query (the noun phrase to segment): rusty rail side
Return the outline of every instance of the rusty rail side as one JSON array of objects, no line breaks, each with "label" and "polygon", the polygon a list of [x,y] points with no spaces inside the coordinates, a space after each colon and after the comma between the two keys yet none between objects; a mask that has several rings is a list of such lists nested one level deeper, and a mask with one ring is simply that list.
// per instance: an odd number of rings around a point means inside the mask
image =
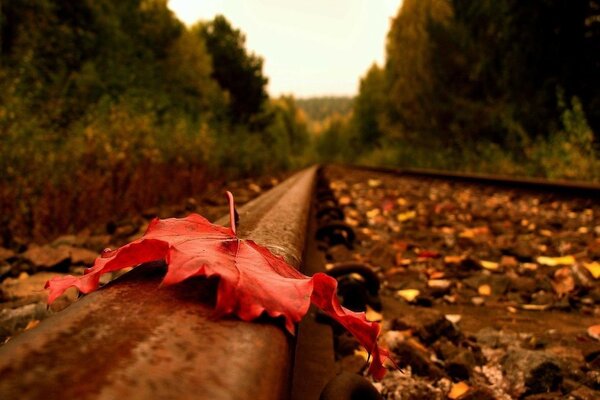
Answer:
[{"label": "rusty rail side", "polygon": [[517,177],[487,174],[455,172],[429,169],[407,168],[392,168],[343,164],[342,167],[352,169],[359,169],[381,173],[391,174],[403,176],[408,176],[441,179],[452,181],[467,182],[476,184],[491,185],[526,190],[549,192],[567,196],[596,198],[600,198],[600,184],[592,182],[557,180],[550,180],[539,178]]},{"label": "rusty rail side", "polygon": [[[211,319],[216,287],[216,280],[192,279],[171,287],[158,288],[164,272],[164,263],[158,262],[134,270],[44,321],[39,326],[16,337],[0,349],[0,399],[73,399],[279,399],[289,397],[293,340],[282,327],[271,320],[250,323],[231,318],[219,320]],[[312,167],[297,174],[240,209],[241,223],[238,236],[248,237],[282,255],[294,266],[299,267],[305,242],[306,227],[315,177],[316,167]]]}]

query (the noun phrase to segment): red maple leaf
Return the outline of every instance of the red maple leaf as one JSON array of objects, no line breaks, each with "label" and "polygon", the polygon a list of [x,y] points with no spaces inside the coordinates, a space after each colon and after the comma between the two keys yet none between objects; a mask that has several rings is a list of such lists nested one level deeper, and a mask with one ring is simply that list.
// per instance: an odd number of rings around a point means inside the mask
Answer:
[{"label": "red maple leaf", "polygon": [[387,351],[378,347],[377,340],[380,330],[379,324],[367,321],[364,313],[353,312],[341,306],[336,295],[337,280],[320,272],[308,278],[265,248],[250,240],[239,239],[235,233],[233,196],[227,191],[230,201],[231,228],[215,225],[198,214],[192,214],[184,218],[154,219],[142,237],[113,251],[105,251],[81,277],[70,276],[50,279],[45,286],[49,291],[48,303],[51,303],[67,289],[74,286],[85,294],[98,288],[100,276],[105,273],[129,267],[135,267],[150,261],[165,260],[168,268],[162,284],[175,284],[193,276],[219,277],[219,282],[215,312],[216,316],[235,314],[243,320],[249,321],[258,317],[264,312],[273,317],[284,317],[287,331],[293,334],[297,323],[307,312],[311,302],[341,324],[356,337],[373,357],[369,371],[376,379],[381,379],[386,371],[382,363],[389,358]]}]

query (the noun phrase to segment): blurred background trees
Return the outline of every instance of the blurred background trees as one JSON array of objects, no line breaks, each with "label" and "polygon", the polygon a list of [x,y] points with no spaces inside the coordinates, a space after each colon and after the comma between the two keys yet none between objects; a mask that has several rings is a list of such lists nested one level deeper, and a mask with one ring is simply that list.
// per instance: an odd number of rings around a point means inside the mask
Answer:
[{"label": "blurred background trees", "polygon": [[40,238],[51,228],[59,232],[135,212],[160,203],[177,201],[203,189],[209,179],[239,177],[298,167],[316,161],[336,161],[408,167],[426,167],[549,177],[600,180],[599,141],[600,117],[600,0],[404,0],[391,24],[387,39],[385,64],[371,66],[358,83],[358,93],[354,98],[333,96],[295,100],[292,96],[269,98],[262,58],[246,49],[245,35],[222,15],[186,28],[167,7],[167,0],[0,0],[0,235],[5,243],[17,235]]},{"label": "blurred background trees", "polygon": [[179,201],[203,189],[209,180],[246,176],[297,167],[309,141],[306,125],[292,98],[270,99],[267,93],[262,59],[246,49],[244,35],[221,15],[190,28],[185,27],[167,7],[167,0],[0,0],[0,233],[5,242],[16,236],[40,238],[49,231],[57,232],[80,228],[92,222],[118,218],[160,203]]},{"label": "blurred background trees", "polygon": [[600,179],[598,152],[600,81],[600,3],[596,0],[537,0],[526,2],[515,0],[404,0],[388,34],[385,65],[372,67],[361,80],[358,96],[354,100],[353,113],[341,142],[355,144],[347,160],[394,165],[442,168],[563,178]]}]

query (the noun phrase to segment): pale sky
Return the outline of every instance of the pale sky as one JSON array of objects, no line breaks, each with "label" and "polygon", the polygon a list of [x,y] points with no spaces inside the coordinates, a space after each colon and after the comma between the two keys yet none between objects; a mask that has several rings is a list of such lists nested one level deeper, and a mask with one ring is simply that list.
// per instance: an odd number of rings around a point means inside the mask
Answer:
[{"label": "pale sky", "polygon": [[246,34],[246,48],[264,58],[264,73],[269,79],[269,93],[273,96],[292,93],[296,98],[321,95],[353,95],[357,93],[359,80],[366,72],[373,62],[383,64],[386,33],[389,29],[390,20],[397,12],[402,0],[169,0],[169,6],[183,22],[190,25],[199,20],[209,20],[221,13],[237,28]]}]

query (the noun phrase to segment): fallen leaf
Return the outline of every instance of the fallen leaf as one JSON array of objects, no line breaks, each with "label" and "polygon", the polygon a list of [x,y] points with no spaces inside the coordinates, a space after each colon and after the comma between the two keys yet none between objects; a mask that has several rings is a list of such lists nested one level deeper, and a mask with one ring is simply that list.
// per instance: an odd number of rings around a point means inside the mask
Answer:
[{"label": "fallen leaf", "polygon": [[399,222],[404,222],[408,220],[413,219],[415,218],[417,214],[416,211],[412,210],[413,211],[408,211],[403,213],[399,213],[396,217]]},{"label": "fallen leaf", "polygon": [[428,287],[436,289],[446,289],[450,287],[452,283],[450,280],[438,279],[429,279],[427,283]]},{"label": "fallen leaf", "polygon": [[538,265],[534,263],[523,263],[522,265],[523,269],[530,271],[535,271],[538,269]]},{"label": "fallen leaf", "polygon": [[381,180],[375,179],[368,179],[368,181],[367,182],[369,187],[376,188],[380,186],[381,186],[382,183]]},{"label": "fallen leaf", "polygon": [[594,262],[589,262],[591,263],[584,262],[583,265],[591,274],[594,279],[596,279],[600,278],[600,263],[596,261]]},{"label": "fallen leaf", "polygon": [[485,303],[485,299],[482,297],[475,296],[477,297],[472,297],[471,300],[472,304],[476,306],[480,306],[484,304]]},{"label": "fallen leaf", "polygon": [[470,388],[470,387],[466,382],[462,381],[457,383],[452,384],[451,390],[448,394],[448,398],[452,400],[454,400],[458,399],[471,389]]},{"label": "fallen leaf", "polygon": [[447,264],[460,264],[465,258],[466,257],[460,256],[445,256],[444,259],[444,263]]},{"label": "fallen leaf", "polygon": [[365,316],[368,321],[373,322],[379,322],[383,320],[383,318],[382,314],[374,310],[370,307],[367,304],[366,309]]},{"label": "fallen leaf", "polygon": [[540,264],[548,266],[569,265],[573,265],[576,261],[574,257],[571,255],[566,255],[568,256],[558,257],[547,257],[543,256],[537,257],[536,261]]},{"label": "fallen leaf", "polygon": [[248,189],[252,191],[257,194],[261,193],[262,192],[262,188],[258,185],[255,183],[251,183],[248,185]]},{"label": "fallen leaf", "polygon": [[516,258],[511,256],[502,256],[500,263],[501,266],[508,267],[514,267],[518,266],[518,263]]},{"label": "fallen leaf", "polygon": [[486,225],[481,227],[477,227],[471,228],[465,230],[459,234],[459,237],[464,238],[470,238],[470,239],[474,238],[478,236],[488,235],[489,233],[489,229]]},{"label": "fallen leaf", "polygon": [[369,359],[369,353],[362,347],[359,348],[354,350],[354,355],[362,358],[366,361],[370,360]]},{"label": "fallen leaf", "polygon": [[67,289],[74,286],[84,293],[88,293],[98,288],[100,276],[105,273],[158,260],[164,260],[169,267],[162,283],[166,285],[175,284],[193,276],[220,277],[215,310],[216,317],[235,314],[245,321],[252,320],[265,313],[273,317],[283,316],[287,331],[294,333],[295,325],[307,312],[311,302],[346,328],[369,351],[373,359],[368,371],[377,379],[381,379],[386,371],[382,364],[388,356],[388,352],[378,347],[377,340],[380,330],[380,324],[367,321],[364,313],[356,313],[341,306],[337,298],[337,280],[323,273],[317,273],[311,277],[307,277],[265,248],[250,240],[241,240],[236,236],[233,197],[228,191],[231,227],[224,227],[212,224],[199,214],[192,214],[185,218],[154,219],[142,237],[113,251],[104,251],[92,267],[81,277],[68,276],[49,280],[46,284],[49,294],[48,303],[51,303]]},{"label": "fallen leaf", "polygon": [[459,314],[446,314],[445,317],[445,319],[454,324],[457,324],[462,318],[463,317]]},{"label": "fallen leaf", "polygon": [[440,253],[434,250],[419,250],[417,254],[418,257],[421,258],[438,258],[440,257]]},{"label": "fallen leaf", "polygon": [[479,262],[482,267],[488,270],[495,271],[499,269],[499,264],[496,262],[480,260]]},{"label": "fallen leaf", "polygon": [[38,325],[40,321],[36,319],[32,320],[31,319],[25,327],[24,330],[29,330],[34,328]]},{"label": "fallen leaf", "polygon": [[492,289],[490,285],[486,284],[485,284],[478,287],[478,293],[483,296],[490,296],[492,293]]},{"label": "fallen leaf", "polygon": [[366,216],[371,219],[376,217],[376,216],[380,215],[381,211],[380,209],[376,208],[373,209],[366,212]]},{"label": "fallen leaf", "polygon": [[344,195],[346,196],[341,196],[338,201],[339,205],[344,206],[349,205],[352,203],[352,199],[350,196]]},{"label": "fallen leaf", "polygon": [[410,302],[414,301],[418,296],[420,293],[420,291],[416,289],[405,289],[401,290],[396,290],[395,294],[407,301]]},{"label": "fallen leaf", "polygon": [[589,327],[588,326],[587,332],[589,336],[597,340],[600,340],[600,325],[594,325]]},{"label": "fallen leaf", "polygon": [[554,272],[554,278],[552,282],[552,285],[556,293],[561,296],[574,290],[575,288],[575,281],[571,269],[567,267],[562,267]]},{"label": "fallen leaf", "polygon": [[524,304],[520,306],[523,310],[532,311],[544,311],[550,307],[550,305],[546,304],[542,305],[534,304]]}]

